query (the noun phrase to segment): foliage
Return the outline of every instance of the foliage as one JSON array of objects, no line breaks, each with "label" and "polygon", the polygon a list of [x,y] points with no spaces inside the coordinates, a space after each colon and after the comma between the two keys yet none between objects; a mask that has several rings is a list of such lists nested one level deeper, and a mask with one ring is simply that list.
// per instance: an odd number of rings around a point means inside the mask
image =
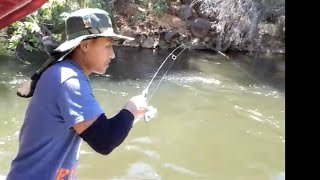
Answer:
[{"label": "foliage", "polygon": [[148,15],[148,13],[146,12],[139,12],[134,15],[132,17],[133,22],[141,21],[141,22],[145,21]]},{"label": "foliage", "polygon": [[17,21],[10,25],[10,28],[14,31],[10,35],[8,50],[15,50],[21,43],[26,50],[31,51],[36,50],[43,49],[43,45],[41,41],[42,36],[53,35],[57,29],[63,25],[63,18],[60,16],[63,12],[71,10],[70,6],[66,6],[66,0],[50,0],[36,11],[27,16],[23,20]]},{"label": "foliage", "polygon": [[[72,11],[82,8],[100,8],[106,10],[112,18],[113,14],[112,10],[113,6],[112,5],[114,0],[47,0],[49,1],[42,6],[36,11],[25,18],[21,20],[15,22],[8,27],[11,29],[7,37],[8,38],[7,42],[9,50],[14,51],[20,45],[29,51],[39,50],[44,48],[41,38],[45,36],[52,36],[55,42],[61,42],[64,38],[64,18]],[[151,12],[160,15],[165,12],[169,8],[168,4],[166,0],[136,0],[137,3],[148,7],[151,3],[151,7],[150,11],[137,13],[132,17],[133,21],[145,21],[147,17]]]},{"label": "foliage", "polygon": [[13,22],[12,26],[15,30],[9,40],[9,44],[8,48],[12,50],[15,50],[18,46],[21,43],[26,50],[30,51],[37,50],[37,49],[40,45],[40,41],[38,37],[33,33],[40,30],[37,24],[33,22],[25,21],[23,22],[19,21],[18,21],[14,23]]},{"label": "foliage", "polygon": [[169,5],[166,0],[135,0],[134,2],[139,5],[149,10],[142,12],[139,11],[133,15],[132,18],[133,22],[141,21],[142,22],[146,20],[146,19],[150,14],[161,15],[166,12],[169,8]]},{"label": "foliage", "polygon": [[5,45],[4,47],[3,44],[5,44],[6,41],[5,36],[5,31],[4,30],[0,30],[0,45],[1,43],[0,50],[0,55],[1,55],[7,54],[7,50]]},{"label": "foliage", "polygon": [[160,15],[164,13],[168,10],[170,5],[167,1],[168,0],[135,0],[135,3],[149,8],[149,5],[151,5],[151,10],[150,8],[151,13],[153,13],[157,15]]},{"label": "foliage", "polygon": [[68,13],[69,12],[73,10],[77,9],[77,6],[67,3],[69,2],[65,0],[51,0],[47,3],[46,3],[33,14],[34,18],[39,24],[46,25],[54,33],[60,29],[64,22],[64,19]]},{"label": "foliage", "polygon": [[155,13],[155,14],[160,15],[167,11],[169,7],[169,5],[166,0],[153,0],[153,9]]},{"label": "foliage", "polygon": [[42,6],[36,11],[25,18],[10,25],[12,31],[9,35],[8,46],[9,50],[13,51],[17,48],[20,43],[24,48],[29,51],[44,49],[41,39],[44,36],[52,36],[55,42],[58,42],[62,40],[64,31],[64,20],[67,15],[72,11],[78,9],[87,7],[96,8],[100,8],[104,9],[110,13],[110,8],[104,6],[105,0],[50,0]]}]

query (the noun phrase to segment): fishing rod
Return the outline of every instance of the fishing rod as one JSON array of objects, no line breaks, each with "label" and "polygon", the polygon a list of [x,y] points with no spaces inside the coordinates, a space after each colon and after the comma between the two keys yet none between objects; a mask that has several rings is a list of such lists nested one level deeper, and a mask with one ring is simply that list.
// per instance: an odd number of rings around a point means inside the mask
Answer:
[{"label": "fishing rod", "polygon": [[[151,95],[148,99],[148,101],[150,101],[156,90],[157,90],[163,79],[168,72],[171,67],[175,61],[179,56],[183,52],[189,47],[184,44],[181,44],[181,45],[175,48],[165,59],[157,70],[152,78],[149,83],[147,87],[142,91],[142,95],[146,97],[149,93],[149,89],[155,78],[159,72],[160,70],[169,58],[170,56],[172,61],[171,63],[164,74],[162,76],[156,87],[153,91]],[[178,49],[181,48],[182,46],[183,48],[179,53],[175,54]]]},{"label": "fishing rod", "polygon": [[[147,86],[142,92],[142,95],[146,97],[149,93],[149,89],[155,78],[156,77],[160,70],[169,58],[170,56],[172,61],[171,63],[165,72],[162,76],[160,80],[157,84],[156,87],[151,94],[152,95],[148,98],[147,102],[149,102],[158,88],[166,74],[167,74],[169,70],[175,61],[185,50],[189,48],[189,47],[184,44],[181,44],[181,45],[175,48],[165,59],[157,70]],[[157,113],[157,109],[151,106],[148,106],[147,108],[147,112],[145,113],[144,118],[145,122],[149,122],[151,118],[155,117],[156,113]],[[179,52],[178,50],[182,47],[184,48]],[[180,53],[175,52],[177,51]]]}]

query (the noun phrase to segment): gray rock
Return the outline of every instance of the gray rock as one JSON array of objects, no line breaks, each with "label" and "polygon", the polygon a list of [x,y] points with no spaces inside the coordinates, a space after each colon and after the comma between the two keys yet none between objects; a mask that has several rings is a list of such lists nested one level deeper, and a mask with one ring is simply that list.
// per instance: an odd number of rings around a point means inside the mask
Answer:
[{"label": "gray rock", "polygon": [[164,37],[165,41],[169,42],[171,39],[175,34],[175,32],[174,32],[170,30],[171,31],[166,32]]},{"label": "gray rock", "polygon": [[187,19],[191,17],[192,17],[192,7],[191,9],[189,5],[182,5],[179,9],[179,17],[182,19]]},{"label": "gray rock", "polygon": [[144,39],[143,40],[141,44],[141,47],[146,48],[154,48],[155,41],[150,37],[148,37]]},{"label": "gray rock", "polygon": [[133,47],[139,47],[140,46],[140,42],[139,42],[136,40],[132,41],[125,41],[122,45],[122,46]]},{"label": "gray rock", "polygon": [[192,34],[196,37],[201,38],[205,37],[208,33],[211,27],[210,21],[206,19],[201,18],[197,18],[192,24],[191,26],[191,30]]}]

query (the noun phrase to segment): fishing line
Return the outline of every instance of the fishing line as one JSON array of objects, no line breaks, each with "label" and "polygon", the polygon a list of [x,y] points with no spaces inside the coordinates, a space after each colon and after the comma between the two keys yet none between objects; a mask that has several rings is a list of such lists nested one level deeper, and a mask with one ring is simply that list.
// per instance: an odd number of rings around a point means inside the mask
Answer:
[{"label": "fishing line", "polygon": [[[155,92],[158,88],[166,74],[167,74],[169,70],[172,66],[175,61],[180,55],[183,52],[189,47],[184,44],[181,44],[181,45],[175,48],[165,59],[157,70],[156,72],[150,81],[147,87],[142,91],[142,95],[144,95],[146,97],[149,93],[149,89],[155,78],[159,72],[160,70],[169,58],[170,56],[172,61],[171,63],[164,74],[162,76],[156,87],[153,91],[148,99],[148,101],[150,101]],[[178,51],[179,47],[180,49],[182,46],[183,48],[180,52],[175,55],[176,51]]]},{"label": "fishing line", "polygon": [[[142,95],[146,97],[149,92],[149,89],[155,78],[159,72],[160,70],[169,58],[170,56],[172,61],[171,63],[164,74],[162,76],[156,87],[151,94],[151,95],[148,99],[147,97],[147,102],[149,102],[162,81],[164,77],[167,73],[175,61],[179,56],[183,52],[189,47],[184,44],[182,44],[173,50],[165,59],[157,70],[156,72],[150,81],[147,87],[142,91]],[[157,113],[157,109],[151,106],[148,106],[147,108],[147,112],[145,113],[143,117],[145,122],[149,122],[150,120],[151,119],[155,117]],[[178,53],[176,53],[177,50],[182,47],[184,48]]]}]

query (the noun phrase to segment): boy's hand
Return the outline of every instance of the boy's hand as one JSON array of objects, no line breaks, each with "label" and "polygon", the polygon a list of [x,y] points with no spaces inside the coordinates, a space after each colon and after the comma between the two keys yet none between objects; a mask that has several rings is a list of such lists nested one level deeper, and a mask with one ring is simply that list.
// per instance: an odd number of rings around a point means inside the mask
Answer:
[{"label": "boy's hand", "polygon": [[147,110],[147,98],[142,95],[136,95],[138,96],[133,96],[126,104],[124,107],[124,109],[126,109],[131,112],[134,116],[135,119],[140,119],[138,118],[143,117]]}]

